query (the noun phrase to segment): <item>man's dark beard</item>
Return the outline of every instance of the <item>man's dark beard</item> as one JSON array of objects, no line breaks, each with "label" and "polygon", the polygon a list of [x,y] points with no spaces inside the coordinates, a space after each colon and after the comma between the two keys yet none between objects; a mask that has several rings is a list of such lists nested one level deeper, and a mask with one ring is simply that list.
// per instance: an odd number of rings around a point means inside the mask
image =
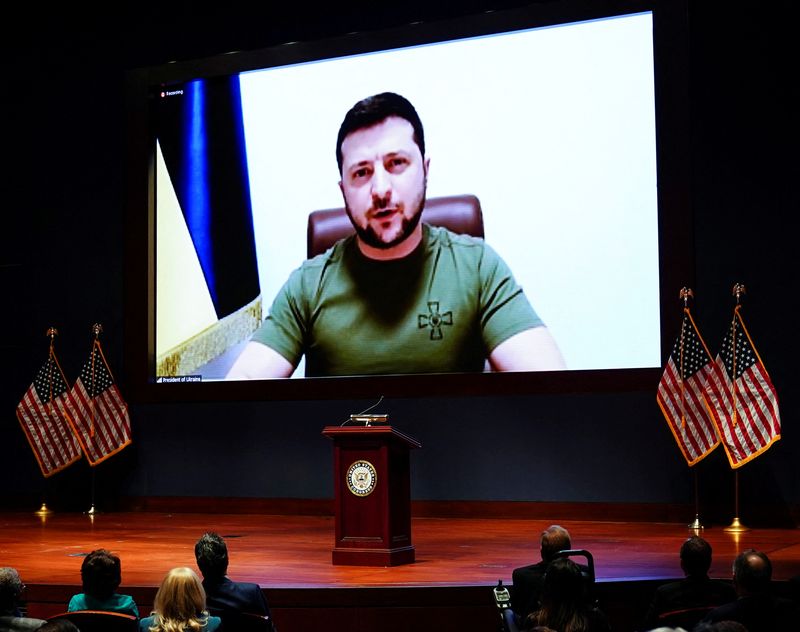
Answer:
[{"label": "man's dark beard", "polygon": [[368,221],[366,228],[359,227],[354,221],[348,205],[346,204],[345,208],[358,237],[367,245],[377,249],[389,249],[405,241],[414,231],[419,223],[425,203],[425,194],[423,193],[422,197],[413,215],[409,218],[403,217],[402,219],[400,232],[397,237],[389,242],[383,242]]}]

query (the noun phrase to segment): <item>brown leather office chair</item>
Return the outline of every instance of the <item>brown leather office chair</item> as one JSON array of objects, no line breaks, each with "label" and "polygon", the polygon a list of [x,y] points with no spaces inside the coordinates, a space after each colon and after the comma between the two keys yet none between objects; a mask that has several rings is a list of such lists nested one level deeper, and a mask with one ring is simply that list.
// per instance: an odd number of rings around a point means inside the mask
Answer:
[{"label": "brown leather office chair", "polygon": [[[436,226],[442,226],[456,233],[484,238],[484,231],[481,206],[478,197],[468,194],[427,199],[421,220]],[[355,232],[344,207],[314,211],[309,215],[307,237],[307,254],[308,258],[324,252],[337,241]]]},{"label": "brown leather office chair", "polygon": [[82,632],[138,632],[138,619],[132,615],[115,612],[88,610],[61,613],[47,618],[48,622],[60,619],[66,619],[72,622]]}]

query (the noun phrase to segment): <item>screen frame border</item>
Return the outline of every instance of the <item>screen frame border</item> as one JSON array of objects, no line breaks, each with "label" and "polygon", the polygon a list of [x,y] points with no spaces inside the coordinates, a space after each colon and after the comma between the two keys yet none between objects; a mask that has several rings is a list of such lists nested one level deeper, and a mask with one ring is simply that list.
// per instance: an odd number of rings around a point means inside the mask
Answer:
[{"label": "screen frame border", "polygon": [[[152,379],[155,363],[155,179],[155,128],[151,100],[155,90],[180,82],[296,63],[528,28],[652,11],[655,80],[660,313],[662,358],[669,354],[680,314],[679,288],[692,284],[694,269],[691,199],[688,19],[686,0],[615,0],[601,4],[582,1],[565,0],[427,22],[423,21],[353,33],[135,69],[128,73],[126,84],[128,158],[125,257],[125,342],[123,382],[132,402],[284,400],[403,397],[510,395],[578,392],[592,393],[654,389],[662,372],[660,368],[580,370],[541,372],[423,374],[279,379],[156,384]],[[617,289],[609,285],[609,301]]]}]

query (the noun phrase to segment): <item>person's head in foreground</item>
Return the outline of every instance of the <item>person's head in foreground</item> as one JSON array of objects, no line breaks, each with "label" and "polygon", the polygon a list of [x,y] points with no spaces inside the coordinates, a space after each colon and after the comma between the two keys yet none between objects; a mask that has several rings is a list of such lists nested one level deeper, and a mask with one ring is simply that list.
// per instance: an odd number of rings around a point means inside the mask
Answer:
[{"label": "person's head in foreground", "polygon": [[540,541],[541,559],[546,562],[550,562],[558,551],[567,550],[571,548],[571,540],[569,532],[563,527],[559,525],[552,525],[544,530],[541,535]]},{"label": "person's head in foreground", "polygon": [[17,608],[20,597],[24,589],[24,585],[16,569],[9,567],[2,567],[0,570],[0,616],[19,616]]},{"label": "person's head in foreground", "polygon": [[680,550],[681,567],[686,575],[690,577],[705,577],[710,567],[712,559],[712,549],[709,543],[704,539],[698,536],[692,536],[683,543]]},{"label": "person's head in foreground", "polygon": [[84,559],[81,566],[81,578],[84,593],[100,600],[105,600],[109,598],[115,593],[121,582],[121,563],[119,557],[104,549],[97,549],[88,554]]},{"label": "person's head in foreground", "polygon": [[738,595],[743,596],[767,593],[771,582],[772,570],[771,562],[763,552],[752,549],[747,549],[739,554],[735,559],[733,565],[733,581]]},{"label": "person's head in foreground", "polygon": [[151,632],[173,632],[196,631],[202,630],[208,621],[209,616],[206,610],[206,595],[199,577],[192,569],[185,567],[180,567],[170,570],[163,580],[155,597],[153,614],[154,618],[153,624],[150,628]]},{"label": "person's head in foreground", "polygon": [[226,575],[228,566],[228,553],[227,546],[223,538],[214,532],[207,532],[196,542],[195,549],[195,556],[197,565],[205,580],[217,581],[222,579]]}]

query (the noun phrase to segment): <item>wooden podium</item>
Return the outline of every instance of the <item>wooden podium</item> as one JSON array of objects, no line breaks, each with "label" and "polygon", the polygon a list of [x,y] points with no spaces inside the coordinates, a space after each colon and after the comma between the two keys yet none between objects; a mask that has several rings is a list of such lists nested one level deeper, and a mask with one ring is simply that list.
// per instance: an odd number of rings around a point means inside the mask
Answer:
[{"label": "wooden podium", "polygon": [[392,566],[415,562],[415,553],[411,535],[409,449],[422,447],[418,441],[387,425],[368,426],[326,426],[321,433],[334,441],[335,545],[332,552],[332,564],[337,565]]}]

